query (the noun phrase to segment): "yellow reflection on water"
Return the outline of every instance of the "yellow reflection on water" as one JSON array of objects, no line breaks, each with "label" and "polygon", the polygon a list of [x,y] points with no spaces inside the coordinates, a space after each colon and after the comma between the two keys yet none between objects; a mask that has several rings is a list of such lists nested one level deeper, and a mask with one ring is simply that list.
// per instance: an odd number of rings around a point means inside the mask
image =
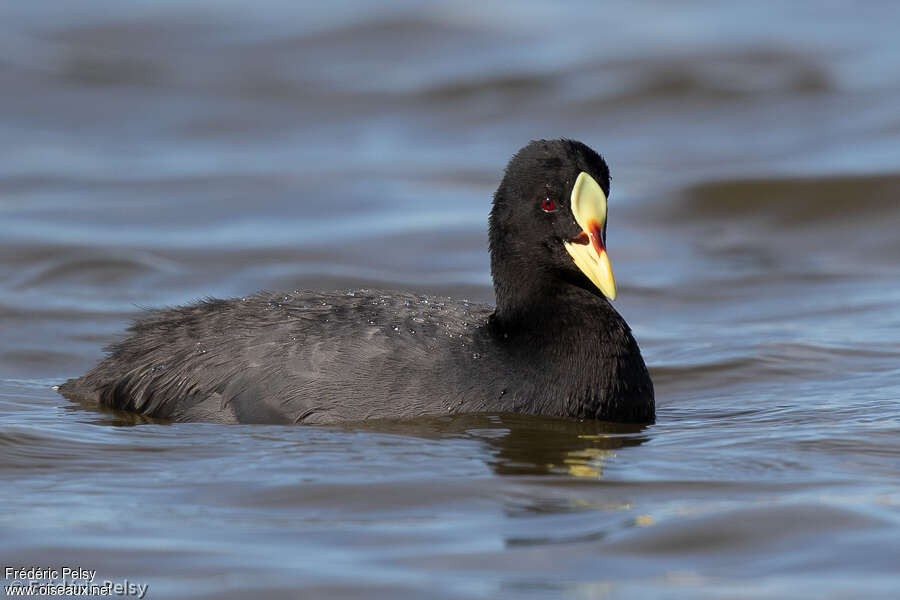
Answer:
[{"label": "yellow reflection on water", "polygon": [[638,515],[635,519],[635,525],[643,527],[650,526],[654,524],[654,520],[652,515],[647,514]]},{"label": "yellow reflection on water", "polygon": [[[614,451],[590,447],[567,451],[563,462],[568,473],[573,476],[583,478],[598,478],[603,476],[603,465],[606,460],[616,456]],[[552,464],[547,467],[553,468]],[[592,438],[596,436],[589,436]]]}]

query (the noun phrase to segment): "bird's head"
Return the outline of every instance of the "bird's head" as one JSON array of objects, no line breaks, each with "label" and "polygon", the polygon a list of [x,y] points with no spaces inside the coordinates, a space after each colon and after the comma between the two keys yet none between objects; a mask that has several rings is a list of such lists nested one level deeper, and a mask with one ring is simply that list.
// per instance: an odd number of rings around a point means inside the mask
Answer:
[{"label": "bird's head", "polygon": [[603,158],[583,143],[571,140],[538,140],[530,143],[513,156],[506,169],[504,177],[496,192],[490,218],[490,238],[491,262],[498,304],[516,295],[517,289],[537,288],[529,283],[551,283],[554,279],[581,283],[599,290],[604,296],[612,300],[616,295],[616,287],[606,249],[607,199],[610,187],[609,170]]}]

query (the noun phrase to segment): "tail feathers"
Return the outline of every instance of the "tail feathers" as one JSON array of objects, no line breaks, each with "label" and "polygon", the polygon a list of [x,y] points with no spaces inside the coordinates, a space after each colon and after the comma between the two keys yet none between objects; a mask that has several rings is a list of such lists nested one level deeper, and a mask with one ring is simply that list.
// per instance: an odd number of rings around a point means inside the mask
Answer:
[{"label": "tail feathers", "polygon": [[56,388],[59,393],[70,400],[77,401],[100,402],[100,394],[97,386],[90,384],[84,380],[84,376],[79,378],[73,378],[68,380]]}]

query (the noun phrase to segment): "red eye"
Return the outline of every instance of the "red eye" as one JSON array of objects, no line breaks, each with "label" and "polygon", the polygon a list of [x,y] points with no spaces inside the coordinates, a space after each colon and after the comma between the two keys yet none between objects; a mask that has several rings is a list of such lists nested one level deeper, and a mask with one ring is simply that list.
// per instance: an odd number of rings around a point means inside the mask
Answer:
[{"label": "red eye", "polygon": [[544,198],[541,203],[541,208],[546,212],[552,212],[556,210],[556,206],[555,201],[549,198]]}]

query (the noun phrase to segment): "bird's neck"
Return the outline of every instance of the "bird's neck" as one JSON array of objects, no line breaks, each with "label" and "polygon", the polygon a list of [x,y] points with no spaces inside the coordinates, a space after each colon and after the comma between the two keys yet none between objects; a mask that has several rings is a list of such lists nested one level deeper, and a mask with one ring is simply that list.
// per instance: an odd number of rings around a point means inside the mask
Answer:
[{"label": "bird's neck", "polygon": [[[513,322],[523,318],[532,316],[530,313],[543,311],[546,306],[559,292],[554,289],[553,282],[544,277],[523,277],[514,269],[508,269],[509,265],[503,265],[509,273],[498,273],[495,268],[493,274],[497,318],[509,322]],[[528,271],[518,271],[531,275]]]},{"label": "bird's neck", "polygon": [[558,277],[532,277],[504,285],[505,279],[495,279],[496,309],[493,319],[496,327],[508,335],[515,335],[553,343],[563,337],[577,336],[591,346],[598,341],[597,337],[605,337],[606,329],[613,332],[628,328],[608,301],[587,279],[571,281]]},{"label": "bird's neck", "polygon": [[531,410],[539,414],[608,420],[648,422],[653,420],[653,386],[638,347],[627,324],[604,296],[579,285],[559,281],[556,286],[524,287],[525,291],[539,294],[525,300],[519,295],[517,303],[503,305],[500,300],[488,328],[493,344],[503,348],[524,371],[519,380],[526,382],[521,395],[511,394],[510,401],[530,402]]}]

